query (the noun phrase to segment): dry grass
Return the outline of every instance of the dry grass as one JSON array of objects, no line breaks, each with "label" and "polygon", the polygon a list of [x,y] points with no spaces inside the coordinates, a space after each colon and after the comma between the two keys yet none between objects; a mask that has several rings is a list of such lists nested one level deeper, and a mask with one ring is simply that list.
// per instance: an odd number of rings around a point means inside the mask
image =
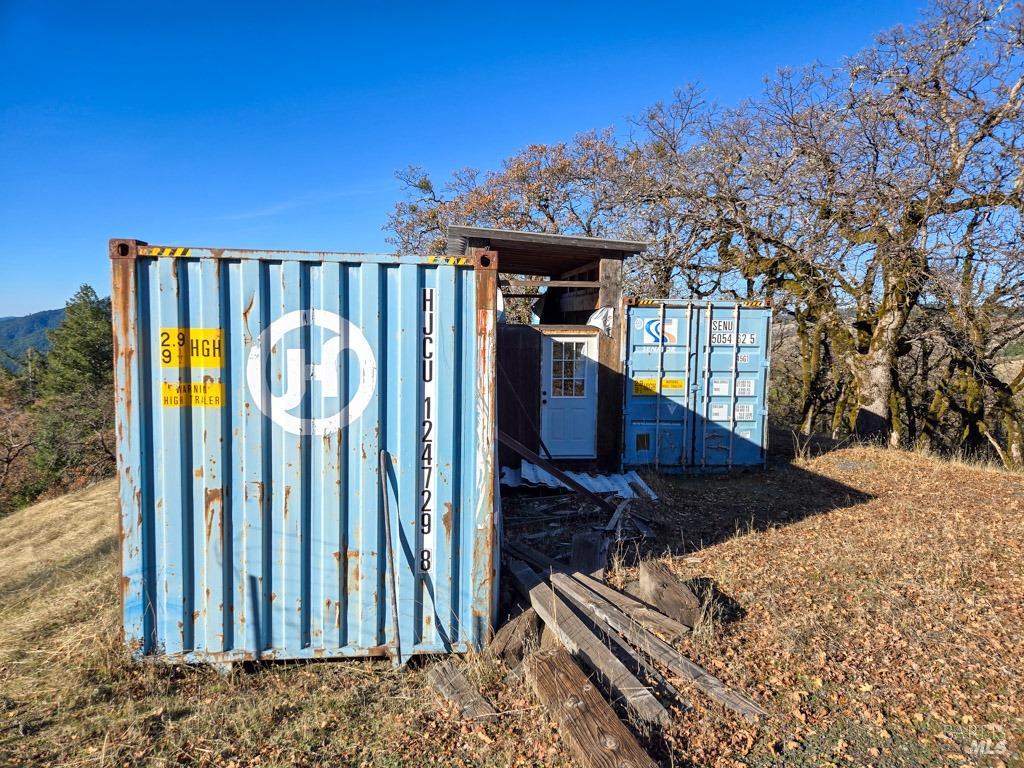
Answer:
[{"label": "dry grass", "polygon": [[713,546],[669,561],[680,577],[707,580],[739,605],[744,615],[735,622],[714,621],[719,627],[713,643],[694,643],[690,650],[698,661],[769,706],[771,720],[753,729],[710,709],[699,696],[678,726],[682,754],[699,763],[817,765],[1013,765],[1024,760],[1024,640],[1024,477],[975,466],[945,462],[894,451],[852,447],[761,478],[742,478],[740,484],[762,484],[761,494],[748,489],[741,502],[724,505],[722,496],[736,493],[735,481],[682,481],[674,490],[677,510],[707,509],[701,533],[708,535],[715,514],[739,531]]},{"label": "dry grass", "polygon": [[[852,447],[762,474],[662,481],[664,502],[647,510],[665,536],[656,548],[682,577],[698,579],[706,616],[683,650],[716,674],[754,696],[772,712],[767,722],[749,726],[689,691],[694,711],[677,714],[676,725],[648,747],[666,765],[991,765],[1020,763],[1024,730],[1021,631],[1024,603],[1024,477],[895,452]],[[439,708],[419,669],[396,672],[384,661],[269,666],[224,678],[209,670],[132,664],[117,645],[117,565],[113,484],[105,483],[0,519],[0,761],[30,765],[190,764],[195,765],[566,765],[555,733],[521,683],[509,682],[505,666],[483,654],[470,659],[469,674],[502,715],[496,722],[463,726]],[[613,579],[628,581],[635,551],[625,553]]]},{"label": "dry grass", "polygon": [[271,766],[297,765],[454,766],[559,765],[557,735],[540,721],[535,704],[520,684],[506,684],[504,667],[483,654],[470,660],[469,674],[503,715],[498,723],[463,725],[440,710],[421,670],[394,671],[387,661],[276,665],[223,677],[208,669],[135,664],[121,651],[118,636],[115,485],[107,481],[84,491],[38,504],[0,521],[0,709],[0,764],[70,766],[166,765]]}]

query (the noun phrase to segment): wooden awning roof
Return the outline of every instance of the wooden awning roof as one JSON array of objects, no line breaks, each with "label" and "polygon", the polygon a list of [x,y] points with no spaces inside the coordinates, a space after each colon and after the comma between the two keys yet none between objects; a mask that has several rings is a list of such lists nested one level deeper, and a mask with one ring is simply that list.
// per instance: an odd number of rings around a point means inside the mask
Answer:
[{"label": "wooden awning roof", "polygon": [[461,255],[470,247],[487,247],[498,253],[499,271],[507,273],[537,275],[555,277],[603,258],[622,258],[645,251],[648,246],[644,242],[528,232],[465,226],[451,226],[448,230],[448,255]]}]

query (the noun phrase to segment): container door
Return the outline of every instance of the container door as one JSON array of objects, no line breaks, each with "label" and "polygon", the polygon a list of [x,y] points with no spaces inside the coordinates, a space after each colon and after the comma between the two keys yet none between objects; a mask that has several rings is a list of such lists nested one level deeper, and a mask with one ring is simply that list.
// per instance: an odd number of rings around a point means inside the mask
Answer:
[{"label": "container door", "polygon": [[642,300],[641,305],[628,308],[626,337],[625,432],[623,463],[628,466],[654,466],[666,470],[683,467],[691,461],[694,422],[691,406],[696,382],[691,374],[694,319],[692,305]]},{"label": "container door", "polygon": [[597,348],[596,338],[576,335],[545,335],[543,343],[541,381],[541,438],[554,458],[596,458]]},{"label": "container door", "polygon": [[761,465],[765,458],[767,410],[765,404],[768,370],[768,338],[770,331],[770,309],[752,308],[737,303],[709,302],[701,310],[700,331],[698,422],[694,465],[708,469]]}]

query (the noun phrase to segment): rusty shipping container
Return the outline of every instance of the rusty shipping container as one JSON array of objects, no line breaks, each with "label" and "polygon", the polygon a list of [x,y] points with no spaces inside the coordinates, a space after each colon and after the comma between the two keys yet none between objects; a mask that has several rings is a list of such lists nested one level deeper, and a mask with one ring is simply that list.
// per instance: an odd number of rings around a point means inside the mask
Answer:
[{"label": "rusty shipping container", "polygon": [[112,262],[122,561],[124,639],[138,656],[221,663],[243,660],[390,655],[397,645],[400,661],[418,653],[461,652],[485,643],[494,618],[497,578],[494,387],[496,258],[483,248],[455,258],[328,253],[256,251],[156,246],[129,239],[109,243]]}]

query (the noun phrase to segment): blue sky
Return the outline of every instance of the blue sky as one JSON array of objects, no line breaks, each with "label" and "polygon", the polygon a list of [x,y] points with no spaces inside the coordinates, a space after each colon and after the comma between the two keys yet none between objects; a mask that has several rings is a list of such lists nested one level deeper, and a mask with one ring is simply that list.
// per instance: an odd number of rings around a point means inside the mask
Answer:
[{"label": "blue sky", "polygon": [[131,236],[162,244],[387,251],[382,225],[401,191],[393,172],[413,162],[440,176],[459,166],[491,167],[527,143],[559,140],[591,128],[617,126],[686,82],[698,81],[711,99],[728,105],[761,92],[763,78],[780,66],[836,61],[868,44],[877,30],[915,20],[923,2],[670,3],[359,3],[85,3],[0,0],[0,317],[60,306],[83,281],[108,294],[107,239]]}]

